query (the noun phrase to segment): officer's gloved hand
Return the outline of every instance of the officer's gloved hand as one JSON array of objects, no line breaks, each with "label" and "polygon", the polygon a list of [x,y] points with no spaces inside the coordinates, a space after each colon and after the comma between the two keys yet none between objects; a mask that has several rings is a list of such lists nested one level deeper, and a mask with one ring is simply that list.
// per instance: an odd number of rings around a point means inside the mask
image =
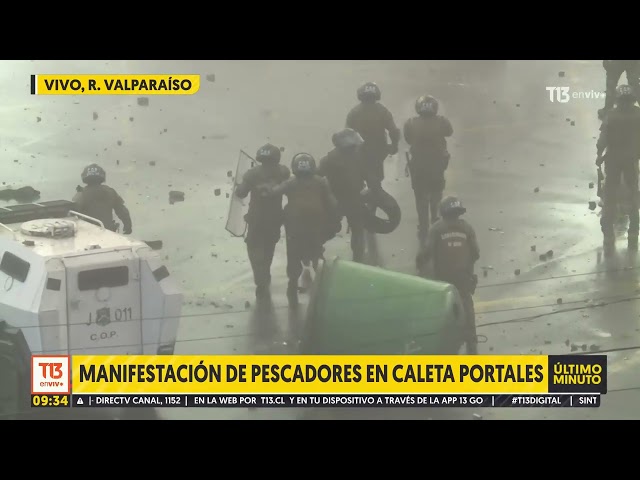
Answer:
[{"label": "officer's gloved hand", "polygon": [[397,154],[399,149],[397,144],[392,144],[390,145],[389,146],[389,155],[393,155]]}]

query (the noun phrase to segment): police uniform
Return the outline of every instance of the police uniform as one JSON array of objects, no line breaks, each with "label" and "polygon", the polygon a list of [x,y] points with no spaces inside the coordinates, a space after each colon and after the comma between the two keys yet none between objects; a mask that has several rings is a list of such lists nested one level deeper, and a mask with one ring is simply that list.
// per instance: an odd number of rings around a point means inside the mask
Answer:
[{"label": "police uniform", "polygon": [[[270,191],[272,195],[287,195],[287,204],[284,210],[285,228],[287,243],[287,273],[289,281],[287,293],[290,303],[297,304],[297,285],[303,270],[303,264],[312,264],[316,268],[323,255],[323,246],[325,242],[334,237],[338,229],[337,224],[337,202],[330,189],[328,182],[323,178],[315,174],[315,162],[309,154],[297,154],[292,161],[292,169],[295,176]],[[309,162],[309,171],[300,172],[297,165],[302,161]]]},{"label": "police uniform", "polygon": [[414,193],[419,223],[418,229],[420,238],[424,239],[430,224],[436,221],[438,217],[438,209],[445,186],[445,172],[448,166],[450,156],[448,152],[446,138],[453,134],[453,128],[448,119],[440,115],[420,116],[412,118],[405,123],[403,130],[405,140],[410,147],[411,158],[409,165],[412,186]]},{"label": "police uniform", "polygon": [[99,165],[93,164],[86,167],[83,171],[81,178],[87,185],[83,188],[79,188],[73,200],[79,212],[98,220],[108,229],[112,231],[117,231],[117,225],[114,221],[113,216],[113,212],[123,222],[123,234],[130,234],[132,231],[132,222],[130,213],[123,200],[115,189],[103,184],[106,179],[106,173]]},{"label": "police uniform", "polygon": [[467,321],[467,330],[465,334],[469,353],[477,353],[477,342],[473,296],[478,279],[474,273],[474,265],[480,257],[480,252],[475,232],[471,225],[461,218],[448,216],[441,209],[442,218],[433,224],[429,230],[426,241],[416,260],[419,271],[423,271],[427,262],[433,261],[433,269],[435,279],[449,283],[455,286],[459,293],[465,310]]},{"label": "police uniform", "polygon": [[365,243],[365,234],[364,221],[365,207],[361,194],[365,187],[361,150],[355,145],[351,148],[335,148],[320,160],[317,174],[327,178],[333,194],[337,201],[340,216],[346,216],[351,234],[351,247],[354,261],[363,262]]},{"label": "police uniform", "polygon": [[[600,128],[600,135],[597,142],[598,158],[598,164],[604,162],[605,173],[604,194],[601,224],[605,247],[611,248],[615,242],[614,224],[617,216],[618,198],[621,180],[623,179],[629,191],[629,217],[628,240],[630,249],[637,249],[639,225],[638,200],[638,160],[640,156],[640,108],[634,105],[632,96],[628,95],[628,99],[619,98],[617,106],[607,114]],[[626,86],[620,86],[617,91],[630,93],[631,89]]]},{"label": "police uniform", "polygon": [[[363,157],[365,160],[366,176],[365,180],[369,189],[374,190],[380,189],[384,176],[384,161],[388,155],[397,153],[400,136],[400,132],[395,123],[391,112],[379,102],[380,96],[380,89],[371,81],[358,89],[358,97],[361,102],[348,113],[345,126],[358,132],[364,141],[362,148]],[[387,142],[387,132],[391,143],[391,148]]]},{"label": "police uniform", "polygon": [[248,212],[245,217],[248,227],[245,239],[249,259],[253,272],[257,296],[268,295],[271,279],[270,270],[274,255],[276,246],[281,236],[281,229],[283,222],[282,195],[277,195],[266,197],[262,195],[263,190],[276,186],[290,177],[290,170],[285,166],[279,164],[280,152],[275,146],[267,145],[258,151],[257,159],[261,158],[260,151],[265,159],[271,155],[274,160],[257,165],[246,172],[240,184],[236,187],[235,194],[242,199],[250,195]]}]

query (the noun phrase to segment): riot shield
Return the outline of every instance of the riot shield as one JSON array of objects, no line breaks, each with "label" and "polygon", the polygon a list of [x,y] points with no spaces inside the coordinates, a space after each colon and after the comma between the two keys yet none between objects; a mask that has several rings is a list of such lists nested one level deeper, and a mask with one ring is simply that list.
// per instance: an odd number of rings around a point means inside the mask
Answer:
[{"label": "riot shield", "polygon": [[235,192],[237,185],[241,182],[244,175],[247,171],[255,165],[255,160],[245,152],[240,149],[236,170],[232,192],[230,196],[230,202],[227,220],[225,229],[235,237],[242,237],[246,234],[247,226],[245,216],[248,204],[248,199],[242,199],[236,196]]}]

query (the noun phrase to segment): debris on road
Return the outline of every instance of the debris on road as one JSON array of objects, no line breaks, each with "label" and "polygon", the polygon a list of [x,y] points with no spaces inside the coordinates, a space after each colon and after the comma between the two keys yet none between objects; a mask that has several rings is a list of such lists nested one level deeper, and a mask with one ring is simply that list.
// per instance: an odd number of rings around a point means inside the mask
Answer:
[{"label": "debris on road", "polygon": [[230,170],[228,171],[227,172],[227,177],[230,178],[233,176],[233,172]]},{"label": "debris on road", "polygon": [[97,112],[93,112],[93,119],[94,121],[98,119],[98,114]]},{"label": "debris on road", "polygon": [[578,350],[580,348],[577,345],[573,344],[571,344],[571,352],[574,352]]},{"label": "debris on road", "polygon": [[132,122],[134,121],[134,117],[129,117],[129,121]]},{"label": "debris on road", "polygon": [[575,121],[571,121],[570,124],[571,126],[575,126]]},{"label": "debris on road", "polygon": [[479,414],[474,413],[472,416],[473,420],[481,420],[484,418]]},{"label": "debris on road", "polygon": [[534,193],[538,193],[540,191],[539,187],[537,187],[534,189]]},{"label": "debris on road", "polygon": [[250,302],[249,301],[245,301],[245,309],[249,309],[251,306]]},{"label": "debris on road", "polygon": [[589,189],[593,189],[594,187],[594,182],[590,182],[589,185]]},{"label": "debris on road", "polygon": [[219,196],[221,193],[221,189],[218,188],[214,190],[214,194],[215,196]]},{"label": "debris on road", "polygon": [[558,298],[556,302],[557,302],[558,305],[561,305],[563,303],[563,299],[562,298]]},{"label": "debris on road", "polygon": [[121,146],[122,145],[122,141],[120,140],[118,140],[117,143],[118,146]]},{"label": "debris on road", "polygon": [[37,120],[38,123],[41,122],[42,118],[41,120],[41,116],[40,118],[38,115]]},{"label": "debris on road", "polygon": [[597,345],[595,344],[593,344],[589,346],[589,350],[592,352],[596,352],[600,350],[600,347]]},{"label": "debris on road", "polygon": [[521,272],[520,269],[516,269],[514,272],[514,273],[516,276],[520,275]]},{"label": "debris on road", "polygon": [[558,71],[558,76],[561,78],[565,77],[565,73],[564,71],[560,71],[559,73]]},{"label": "debris on road", "polygon": [[156,161],[149,161],[149,165],[151,166],[155,166],[156,165]]},{"label": "debris on road", "polygon": [[210,82],[215,82],[215,74],[210,74],[206,75],[206,80]]},{"label": "debris on road", "polygon": [[169,194],[169,198],[170,204],[171,204],[184,201],[185,197],[185,196],[184,192],[180,191],[170,191]]},{"label": "debris on road", "polygon": [[570,345],[570,340],[568,339],[566,340],[565,341],[565,345],[568,346]]},{"label": "debris on road", "polygon": [[149,105],[149,99],[146,97],[140,97],[137,99],[137,103],[139,106],[143,106],[145,107]]},{"label": "debris on road", "polygon": [[547,259],[547,258],[546,254],[543,254],[539,255],[539,260],[542,261],[546,261]]},{"label": "debris on road", "polygon": [[548,250],[550,251],[547,251],[545,255],[546,255],[546,257],[550,259],[551,257],[552,259],[554,254],[553,250]]},{"label": "debris on road", "polygon": [[551,345],[552,343],[551,341],[547,340],[545,340],[544,343],[546,345]]},{"label": "debris on road", "polygon": [[536,245],[533,245],[530,247],[532,252],[536,252]]},{"label": "debris on road", "polygon": [[594,201],[590,201],[588,205],[590,210],[593,211],[597,208],[597,203]]}]

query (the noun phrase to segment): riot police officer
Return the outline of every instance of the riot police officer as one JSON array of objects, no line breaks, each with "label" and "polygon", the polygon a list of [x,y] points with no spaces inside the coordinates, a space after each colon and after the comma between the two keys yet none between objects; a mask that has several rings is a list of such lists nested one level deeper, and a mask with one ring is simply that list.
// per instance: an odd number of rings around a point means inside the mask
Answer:
[{"label": "riot police officer", "polygon": [[318,175],[322,176],[327,178],[332,192],[336,198],[341,216],[346,216],[351,235],[351,246],[354,262],[362,262],[364,258],[365,242],[365,230],[364,225],[366,208],[361,194],[365,187],[361,146],[363,142],[362,138],[355,130],[347,128],[332,135],[332,142],[335,148],[319,161]]},{"label": "riot police officer", "polygon": [[[354,130],[360,134],[363,140],[362,151],[365,162],[367,188],[373,191],[381,189],[381,185],[384,178],[384,161],[388,155],[395,155],[398,151],[398,146],[400,139],[400,132],[395,123],[391,113],[381,102],[381,92],[377,84],[369,81],[357,89],[357,97],[360,103],[349,112],[346,121],[346,127]],[[387,141],[387,133],[391,142],[390,146]]]},{"label": "riot police officer", "polygon": [[113,218],[113,212],[123,222],[123,234],[132,234],[132,222],[129,210],[125,205],[124,201],[116,191],[116,190],[104,184],[106,180],[106,173],[104,169],[96,164],[91,164],[84,168],[81,175],[81,179],[86,186],[77,188],[77,192],[73,199],[77,206],[79,212],[101,221],[104,227],[112,231],[116,231],[118,227]]},{"label": "riot police officer", "polygon": [[276,246],[281,236],[281,229],[283,222],[282,195],[276,195],[265,198],[262,192],[281,183],[290,177],[290,171],[286,166],[280,165],[281,153],[279,148],[271,144],[266,144],[257,151],[256,160],[259,164],[247,171],[240,184],[236,187],[235,194],[240,198],[245,198],[250,195],[248,212],[245,217],[248,227],[245,239],[249,259],[253,271],[257,299],[270,299],[271,268]]},{"label": "riot police officer", "polygon": [[632,89],[636,99],[640,98],[640,61],[636,60],[603,60],[603,66],[606,72],[606,89],[605,106],[597,112],[601,120],[606,113],[614,107],[616,95],[616,88],[621,77],[622,73],[626,72],[627,82]]},{"label": "riot police officer", "polygon": [[600,128],[600,135],[597,142],[597,158],[596,163],[599,167],[604,163],[605,171],[604,194],[601,224],[605,251],[610,251],[615,245],[614,225],[616,217],[620,184],[622,178],[628,188],[630,208],[629,215],[628,242],[628,248],[634,251],[638,249],[639,216],[638,207],[638,160],[640,156],[640,108],[635,105],[637,98],[633,89],[627,85],[619,85],[616,90],[616,107],[605,116]]},{"label": "riot police officer", "polygon": [[416,257],[416,267],[420,273],[424,274],[427,262],[432,261],[435,279],[449,283],[455,286],[459,293],[465,310],[467,320],[465,334],[468,354],[477,354],[477,342],[474,305],[472,296],[475,292],[478,277],[474,274],[474,266],[480,256],[479,248],[475,231],[470,224],[460,218],[466,211],[457,197],[449,196],[442,200],[440,207],[441,218],[430,227],[425,244]]},{"label": "riot police officer", "polygon": [[445,186],[445,172],[449,163],[450,155],[448,151],[446,138],[453,134],[453,129],[449,120],[442,115],[438,115],[439,103],[433,96],[425,95],[418,98],[415,104],[415,109],[418,116],[410,119],[405,124],[403,130],[405,140],[410,147],[411,158],[408,165],[415,198],[419,222],[418,233],[420,240],[424,241],[430,224],[436,221],[438,217],[438,210]]},{"label": "riot police officer", "polygon": [[298,282],[303,270],[303,266],[312,264],[315,269],[324,253],[324,243],[335,236],[340,227],[336,200],[331,191],[327,181],[316,174],[316,160],[308,153],[299,153],[293,157],[291,167],[294,177],[271,189],[267,195],[286,195],[288,202],[284,209],[287,255],[287,273],[289,281],[287,291],[287,296],[291,306],[296,306],[298,302]]}]

